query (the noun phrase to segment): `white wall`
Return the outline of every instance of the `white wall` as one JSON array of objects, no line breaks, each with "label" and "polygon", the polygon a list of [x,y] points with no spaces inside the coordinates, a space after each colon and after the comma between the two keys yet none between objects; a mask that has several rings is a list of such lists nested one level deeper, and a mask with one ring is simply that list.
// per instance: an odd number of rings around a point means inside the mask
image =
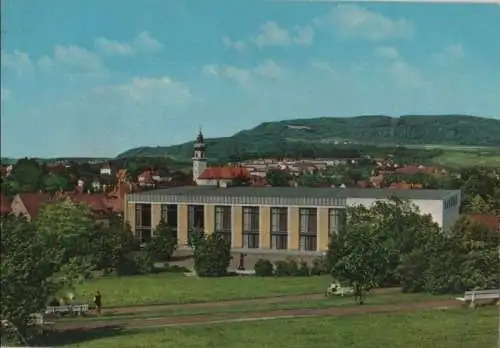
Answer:
[{"label": "white wall", "polygon": [[[444,219],[443,218],[443,200],[411,200],[411,203],[415,204],[419,209],[422,214],[427,214],[431,215],[434,221],[441,227],[445,228],[448,226],[443,226]],[[379,200],[370,198],[347,198],[347,206],[363,205],[369,207]],[[447,220],[446,223],[450,223]]]}]

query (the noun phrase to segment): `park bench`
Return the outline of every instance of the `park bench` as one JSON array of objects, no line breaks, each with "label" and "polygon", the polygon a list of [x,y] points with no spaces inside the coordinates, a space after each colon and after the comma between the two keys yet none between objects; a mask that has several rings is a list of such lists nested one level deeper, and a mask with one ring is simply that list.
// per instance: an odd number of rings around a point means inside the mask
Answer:
[{"label": "park bench", "polygon": [[75,305],[71,305],[53,306],[46,307],[45,314],[52,315],[64,314],[69,313],[71,314],[82,315],[87,312],[88,312],[89,308],[89,304],[79,304]]},{"label": "park bench", "polygon": [[500,296],[500,289],[492,289],[490,290],[478,290],[466,291],[463,297],[457,297],[456,299],[466,304],[470,304],[471,306],[475,306],[479,302],[485,302],[498,303]]},{"label": "park bench", "polygon": [[342,287],[340,284],[336,283],[331,283],[327,288],[325,294],[325,296],[340,295],[340,296],[349,295],[353,294],[353,289],[349,287]]}]

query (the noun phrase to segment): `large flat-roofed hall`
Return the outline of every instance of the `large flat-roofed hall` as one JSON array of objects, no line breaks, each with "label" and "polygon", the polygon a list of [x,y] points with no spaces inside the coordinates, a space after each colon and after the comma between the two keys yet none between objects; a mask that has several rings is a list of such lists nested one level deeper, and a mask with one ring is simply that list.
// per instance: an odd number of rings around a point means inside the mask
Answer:
[{"label": "large flat-roofed hall", "polygon": [[161,189],[134,193],[126,196],[125,218],[136,235],[144,241],[150,240],[153,231],[161,219],[177,231],[179,247],[187,246],[190,232],[196,229],[202,229],[207,233],[219,232],[230,242],[233,252],[313,254],[328,250],[329,235],[344,228],[347,207],[357,205],[371,206],[375,202],[393,196],[410,201],[418,207],[421,213],[431,215],[435,222],[444,229],[448,229],[459,216],[460,191],[454,190],[363,189],[284,187],[223,187],[189,186]]}]

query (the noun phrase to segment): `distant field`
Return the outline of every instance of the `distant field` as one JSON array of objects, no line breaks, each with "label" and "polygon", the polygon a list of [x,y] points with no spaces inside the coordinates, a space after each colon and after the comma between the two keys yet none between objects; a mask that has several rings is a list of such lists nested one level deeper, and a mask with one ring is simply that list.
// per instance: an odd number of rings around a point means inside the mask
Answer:
[{"label": "distant field", "polygon": [[444,154],[439,156],[432,159],[432,162],[438,165],[449,167],[455,167],[457,168],[475,166],[480,166],[500,168],[500,150],[492,151],[481,151],[477,150],[475,151],[466,151],[462,152],[456,151],[448,151]]},{"label": "distant field", "polygon": [[464,309],[432,310],[402,314],[368,314],[344,317],[325,317],[301,319],[280,320],[188,327],[169,328],[146,331],[123,331],[98,334],[71,333],[73,342],[78,342],[68,346],[75,348],[120,347],[124,348],[161,347],[204,348],[208,347],[229,348],[246,348],[250,347],[275,348],[302,348],[306,347],[325,348],[343,348],[347,347],[366,348],[455,348],[459,347],[476,348],[496,347],[498,330],[498,308],[480,308],[476,310]]}]

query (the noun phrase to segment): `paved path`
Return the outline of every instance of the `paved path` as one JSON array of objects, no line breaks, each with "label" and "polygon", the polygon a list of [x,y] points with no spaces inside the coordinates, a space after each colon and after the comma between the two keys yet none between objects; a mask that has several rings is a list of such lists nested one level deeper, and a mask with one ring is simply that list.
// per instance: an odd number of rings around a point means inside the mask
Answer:
[{"label": "paved path", "polygon": [[208,324],[276,319],[282,319],[323,316],[343,316],[360,314],[398,312],[403,312],[454,307],[458,307],[457,301],[453,300],[433,300],[435,301],[420,302],[386,305],[368,305],[348,307],[338,307],[307,309],[285,309],[259,312],[207,314],[186,316],[154,318],[122,319],[97,321],[99,320],[73,323],[56,323],[55,328],[59,330],[69,331],[78,330],[90,330],[112,328],[136,329],[143,328],[153,328],[173,326],[180,326],[204,324]]},{"label": "paved path", "polygon": [[[214,302],[189,303],[181,304],[159,305],[139,306],[129,307],[103,308],[102,313],[105,315],[130,314],[149,312],[164,312],[180,310],[191,310],[211,308],[228,308],[238,306],[275,304],[280,303],[300,302],[312,300],[319,300],[325,298],[324,294],[302,294],[300,295],[285,295],[261,298],[246,299],[230,300]],[[383,294],[400,292],[400,288],[373,289],[373,294]]]}]

